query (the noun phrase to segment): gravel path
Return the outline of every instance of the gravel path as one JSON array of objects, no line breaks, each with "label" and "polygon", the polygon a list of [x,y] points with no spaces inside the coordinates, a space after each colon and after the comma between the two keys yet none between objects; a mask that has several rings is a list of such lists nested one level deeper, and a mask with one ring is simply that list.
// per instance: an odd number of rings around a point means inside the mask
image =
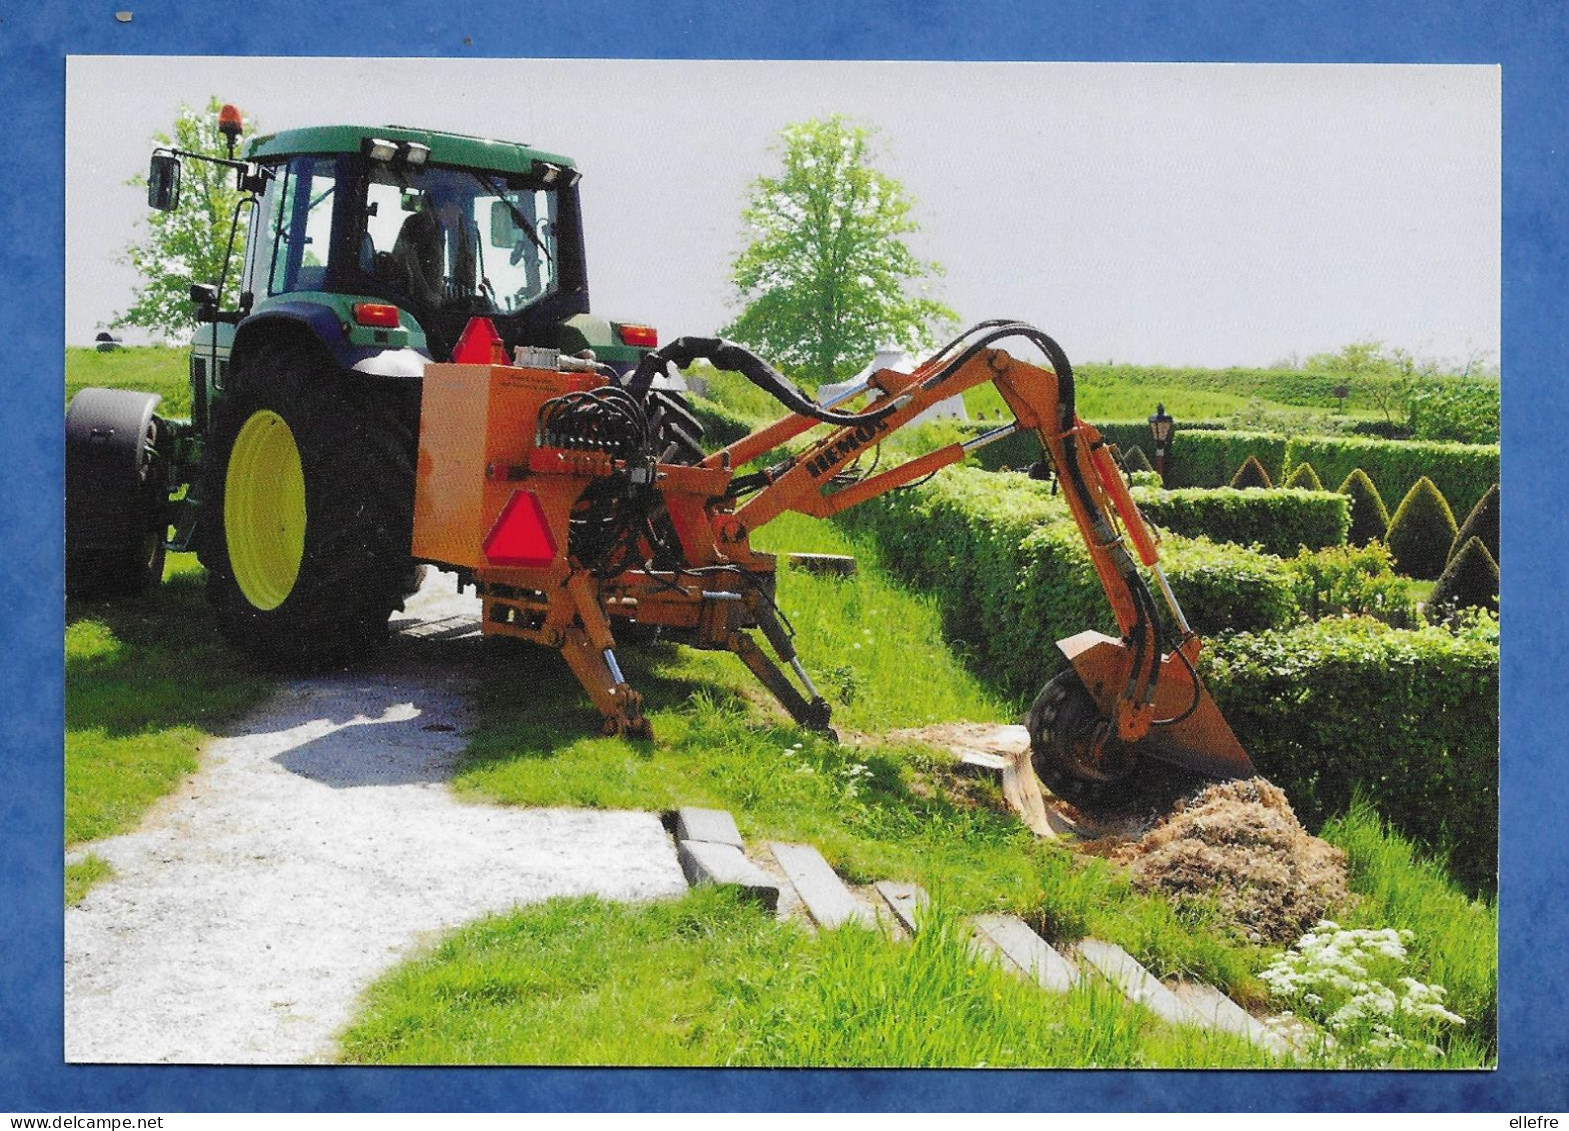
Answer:
[{"label": "gravel path", "polygon": [[85,846],[110,862],[116,873],[65,914],[65,1054],[68,1062],[298,1063],[328,1059],[365,986],[436,933],[491,912],[559,895],[594,894],[613,899],[638,900],[678,895],[686,889],[671,840],[653,813],[509,809],[456,800],[446,785],[464,743],[466,690],[478,651],[476,600],[453,596],[451,576],[435,574],[411,603],[386,661],[369,671],[292,682],[204,754],[202,769],[150,812],[138,831]]}]

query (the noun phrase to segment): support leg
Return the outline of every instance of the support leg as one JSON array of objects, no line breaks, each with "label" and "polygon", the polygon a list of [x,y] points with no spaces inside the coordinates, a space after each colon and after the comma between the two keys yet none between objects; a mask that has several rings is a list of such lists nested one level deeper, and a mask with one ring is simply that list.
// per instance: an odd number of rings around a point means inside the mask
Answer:
[{"label": "support leg", "polygon": [[643,714],[641,696],[624,681],[610,649],[598,649],[584,630],[574,625],[567,629],[561,651],[569,666],[592,699],[604,718],[604,733],[608,735],[623,735],[634,738],[652,738],[651,725]]},{"label": "support leg", "polygon": [[748,633],[738,630],[730,638],[727,645],[776,697],[797,723],[815,730],[828,731],[831,711],[827,702],[818,694],[808,701],[790,682],[781,670],[762,650]]}]

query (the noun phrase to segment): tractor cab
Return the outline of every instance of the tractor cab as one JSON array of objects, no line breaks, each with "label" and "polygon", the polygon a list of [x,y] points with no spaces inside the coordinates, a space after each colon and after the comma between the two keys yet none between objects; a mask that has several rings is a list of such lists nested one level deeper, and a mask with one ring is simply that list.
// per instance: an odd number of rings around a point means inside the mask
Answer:
[{"label": "tractor cab", "polygon": [[488,316],[506,344],[569,349],[578,343],[562,339],[560,325],[590,310],[575,172],[567,159],[519,146],[429,131],[394,128],[325,127],[267,135],[252,142],[248,156],[267,172],[246,254],[242,287],[259,309],[269,303],[323,300],[340,307],[329,295],[358,300],[342,312],[353,326],[405,330],[407,344],[439,360],[446,359],[471,316]]}]

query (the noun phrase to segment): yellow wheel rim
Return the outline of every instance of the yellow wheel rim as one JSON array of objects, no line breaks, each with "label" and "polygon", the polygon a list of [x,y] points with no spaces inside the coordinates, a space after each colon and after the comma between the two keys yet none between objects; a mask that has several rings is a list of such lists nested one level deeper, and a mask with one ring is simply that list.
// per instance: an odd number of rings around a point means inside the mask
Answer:
[{"label": "yellow wheel rim", "polygon": [[226,474],[223,521],[230,564],[238,587],[249,603],[262,611],[281,606],[293,589],[303,556],[306,519],[304,479],[300,455],[291,430],[280,415],[265,408],[250,415],[233,443]]}]

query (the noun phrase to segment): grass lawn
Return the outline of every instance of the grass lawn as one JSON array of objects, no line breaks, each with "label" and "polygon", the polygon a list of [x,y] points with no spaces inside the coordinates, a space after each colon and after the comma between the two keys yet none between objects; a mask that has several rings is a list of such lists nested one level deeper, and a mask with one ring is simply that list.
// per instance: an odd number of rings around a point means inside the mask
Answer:
[{"label": "grass lawn", "polygon": [[71,347],[65,350],[66,402],[83,387],[97,387],[138,390],[159,393],[164,399],[158,410],[163,416],[184,417],[190,413],[190,391],[188,373],[188,351],[182,348],[143,346],[129,346],[102,354],[91,348]]},{"label": "grass lawn", "polygon": [[[134,828],[146,808],[196,768],[198,749],[215,729],[260,701],[271,686],[219,640],[203,595],[203,575],[192,554],[169,555],[165,584],[143,598],[113,603],[73,601],[67,603],[65,653],[65,834],[68,847]],[[108,869],[90,860],[71,869],[67,881],[78,885],[76,899]]]},{"label": "grass lawn", "polygon": [[1219,1063],[1265,1067],[1269,1056],[1227,1036],[1167,1029],[1102,985],[1088,982],[1062,999],[1046,1001],[1037,990],[969,952],[957,921],[939,915],[907,945],[852,926],[813,936],[796,924],[780,924],[725,891],[709,888],[675,901],[635,907],[588,899],[559,900],[469,926],[373,988],[366,1011],[342,1041],[341,1058],[347,1062],[762,1066],[1199,1066]]}]

